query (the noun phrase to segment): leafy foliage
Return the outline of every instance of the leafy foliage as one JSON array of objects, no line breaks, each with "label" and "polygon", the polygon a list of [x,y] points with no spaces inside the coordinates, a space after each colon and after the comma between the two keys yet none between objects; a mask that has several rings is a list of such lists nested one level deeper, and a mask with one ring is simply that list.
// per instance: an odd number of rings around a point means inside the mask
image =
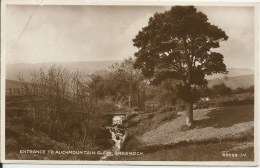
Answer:
[{"label": "leafy foliage", "polygon": [[232,91],[233,90],[229,87],[228,87],[223,83],[221,84],[217,84],[212,87],[212,90],[215,95],[229,95]]},{"label": "leafy foliage", "polygon": [[109,97],[115,102],[117,103],[119,102],[128,103],[130,96],[131,98],[131,105],[135,105],[140,107],[143,106],[144,102],[146,98],[146,90],[148,87],[148,81],[144,77],[140,70],[133,68],[134,63],[134,59],[130,57],[130,58],[126,59],[121,63],[116,63],[110,66],[110,68],[108,71],[98,72],[95,73],[90,76],[92,80],[88,84],[92,91],[92,95],[100,99],[105,99]]},{"label": "leafy foliage", "polygon": [[181,6],[171,7],[171,10],[161,13],[156,13],[149,20],[148,26],[144,27],[133,40],[135,46],[139,49],[135,54],[136,58],[135,67],[141,69],[145,77],[154,79],[153,80],[157,83],[168,78],[181,80],[184,85],[201,85],[206,84],[205,75],[210,75],[214,73],[226,73],[226,67],[223,61],[223,55],[211,50],[213,48],[218,48],[220,42],[229,39],[225,32],[216,26],[209,23],[207,16],[192,6],[185,7]]}]

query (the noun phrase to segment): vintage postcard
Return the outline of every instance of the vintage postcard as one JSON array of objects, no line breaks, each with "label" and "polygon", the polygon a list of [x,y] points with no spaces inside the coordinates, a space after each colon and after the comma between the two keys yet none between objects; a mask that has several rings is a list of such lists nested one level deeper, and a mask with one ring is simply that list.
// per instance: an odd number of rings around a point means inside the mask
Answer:
[{"label": "vintage postcard", "polygon": [[1,33],[1,163],[34,163],[47,164],[51,163],[72,164],[114,164],[157,165],[236,165],[253,166],[258,164],[258,106],[259,96],[258,92],[259,30],[259,4],[255,2],[232,2],[221,3],[193,2],[177,3],[173,1],[71,1],[3,0],[1,6],[2,23]]}]

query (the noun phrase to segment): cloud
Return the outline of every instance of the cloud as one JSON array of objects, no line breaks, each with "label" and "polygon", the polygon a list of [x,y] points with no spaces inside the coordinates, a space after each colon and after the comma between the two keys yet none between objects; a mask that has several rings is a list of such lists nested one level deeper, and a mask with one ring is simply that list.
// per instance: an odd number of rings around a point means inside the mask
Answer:
[{"label": "cloud", "polygon": [[[20,62],[33,63],[37,62],[76,61],[111,60],[117,60],[132,56],[137,49],[133,47],[132,40],[141,28],[147,25],[149,18],[156,12],[162,12],[171,7],[143,6],[44,6],[40,7],[32,6],[8,6],[7,11],[7,19],[8,23],[7,34],[7,50],[10,49],[7,57],[7,63],[15,63]],[[225,57],[225,61],[227,65],[232,67],[237,66],[248,67],[252,67],[253,63],[254,40],[253,27],[253,9],[246,7],[198,7],[198,9],[204,12],[209,17],[209,21],[223,29],[229,37],[228,41],[222,43],[219,50]],[[29,18],[33,13],[30,22],[19,40],[16,40]],[[14,48],[10,48],[14,43]]]},{"label": "cloud", "polygon": [[254,68],[254,12],[253,7],[225,7],[221,6],[219,7],[199,7],[199,11],[200,10],[207,14],[209,19],[210,23],[214,24],[218,26],[225,31],[229,38],[226,42],[221,42],[221,47],[217,50],[224,55],[224,61],[228,67],[233,67]]}]

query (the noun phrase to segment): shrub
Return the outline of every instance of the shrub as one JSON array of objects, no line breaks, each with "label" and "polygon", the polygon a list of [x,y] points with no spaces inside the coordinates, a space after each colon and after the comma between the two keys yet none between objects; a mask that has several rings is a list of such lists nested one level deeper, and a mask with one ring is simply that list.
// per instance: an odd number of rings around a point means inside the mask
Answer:
[{"label": "shrub", "polygon": [[140,108],[136,107],[132,110],[134,110],[136,112],[140,111]]},{"label": "shrub", "polygon": [[137,112],[133,112],[135,113],[128,114],[126,117],[127,120],[129,120],[139,115],[138,114]]},{"label": "shrub", "polygon": [[219,84],[217,84],[212,87],[212,90],[215,95],[227,95],[231,93],[232,91],[233,90],[229,87],[228,87],[223,83]]},{"label": "shrub", "polygon": [[153,118],[155,115],[154,113],[149,113],[148,116],[149,119]]},{"label": "shrub", "polygon": [[237,99],[235,99],[228,101],[220,102],[219,105],[222,106],[226,106],[239,105],[250,104],[254,104],[254,99],[252,96],[251,98],[249,97],[241,100]]},{"label": "shrub", "polygon": [[160,110],[159,112],[162,113],[171,112],[169,111],[174,111],[177,109],[173,106],[163,106]]},{"label": "shrub", "polygon": [[197,108],[199,109],[203,109],[215,107],[217,106],[217,103],[215,102],[197,102],[199,103],[195,103],[197,104]]},{"label": "shrub", "polygon": [[160,120],[162,121],[169,121],[175,119],[177,115],[175,114],[177,113],[173,113],[173,114],[165,116],[165,117]]}]

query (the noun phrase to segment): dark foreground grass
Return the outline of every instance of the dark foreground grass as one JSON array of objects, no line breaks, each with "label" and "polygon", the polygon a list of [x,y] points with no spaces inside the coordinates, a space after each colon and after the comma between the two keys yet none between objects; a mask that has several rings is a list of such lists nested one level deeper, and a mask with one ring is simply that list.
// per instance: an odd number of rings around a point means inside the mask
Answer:
[{"label": "dark foreground grass", "polygon": [[5,146],[6,153],[5,155],[7,160],[98,160],[101,156],[93,155],[84,155],[62,154],[21,154],[19,150],[47,150],[60,151],[79,150],[83,149],[69,149],[68,145],[64,143],[58,142],[52,139],[46,134],[42,132],[37,132],[32,129],[32,113],[25,105],[29,100],[25,97],[10,97],[6,99],[6,129],[5,131],[6,135]]},{"label": "dark foreground grass", "polygon": [[153,152],[144,152],[144,155],[140,156],[115,156],[110,158],[110,160],[118,160],[141,161],[254,161],[254,151],[253,142],[218,142],[220,143],[197,144],[188,144],[184,146],[182,145],[178,146],[159,149]]}]

